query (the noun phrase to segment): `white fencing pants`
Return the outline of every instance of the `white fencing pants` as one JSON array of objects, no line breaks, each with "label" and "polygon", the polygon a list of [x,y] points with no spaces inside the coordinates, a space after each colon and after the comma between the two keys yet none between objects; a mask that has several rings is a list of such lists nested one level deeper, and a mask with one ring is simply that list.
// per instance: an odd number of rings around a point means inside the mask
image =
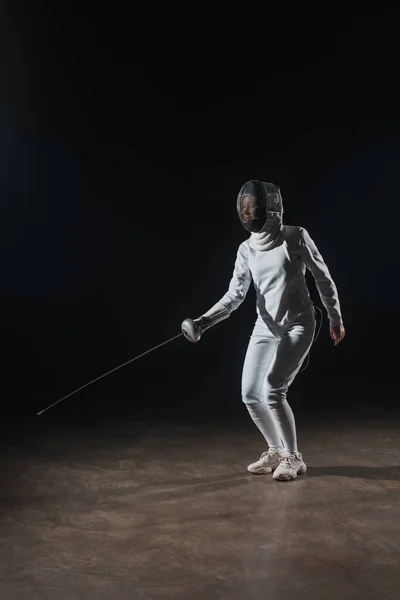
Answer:
[{"label": "white fencing pants", "polygon": [[300,314],[290,322],[281,337],[276,337],[261,319],[257,320],[249,342],[244,364],[242,378],[242,399],[246,406],[250,415],[271,448],[283,450],[287,453],[297,452],[297,439],[296,428],[293,413],[287,401],[287,391],[297,374],[310,349],[315,331],[315,317],[313,307]]}]

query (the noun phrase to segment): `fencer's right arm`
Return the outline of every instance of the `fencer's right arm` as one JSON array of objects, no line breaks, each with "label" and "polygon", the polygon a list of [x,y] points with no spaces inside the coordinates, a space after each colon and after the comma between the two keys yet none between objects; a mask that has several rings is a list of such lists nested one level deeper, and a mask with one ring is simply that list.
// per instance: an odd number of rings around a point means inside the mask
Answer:
[{"label": "fencer's right arm", "polygon": [[239,307],[246,297],[251,281],[251,275],[249,267],[247,243],[243,242],[239,247],[237,254],[233,273],[228,290],[224,296],[202,316],[194,321],[200,328],[202,332],[212,327],[221,321],[227,319],[231,314],[235,310]]}]

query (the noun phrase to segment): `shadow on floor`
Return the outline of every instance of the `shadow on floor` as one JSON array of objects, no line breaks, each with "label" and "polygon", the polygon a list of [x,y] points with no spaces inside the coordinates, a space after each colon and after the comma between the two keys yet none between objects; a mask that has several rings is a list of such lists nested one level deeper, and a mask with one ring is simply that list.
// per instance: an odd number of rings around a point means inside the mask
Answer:
[{"label": "shadow on floor", "polygon": [[328,466],[316,467],[308,466],[307,477],[344,477],[379,480],[400,480],[400,465],[392,465],[394,466],[378,467],[354,466]]}]

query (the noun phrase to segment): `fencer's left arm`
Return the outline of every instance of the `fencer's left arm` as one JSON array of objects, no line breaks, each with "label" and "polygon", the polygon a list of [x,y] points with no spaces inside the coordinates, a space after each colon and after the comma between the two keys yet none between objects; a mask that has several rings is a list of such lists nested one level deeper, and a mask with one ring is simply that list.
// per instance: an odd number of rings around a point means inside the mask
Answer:
[{"label": "fencer's left arm", "polygon": [[307,230],[302,227],[300,241],[300,255],[303,261],[314,277],[321,300],[328,314],[329,321],[331,326],[341,325],[343,322],[337,288],[332,278],[328,268],[324,260],[315,243],[310,236]]}]

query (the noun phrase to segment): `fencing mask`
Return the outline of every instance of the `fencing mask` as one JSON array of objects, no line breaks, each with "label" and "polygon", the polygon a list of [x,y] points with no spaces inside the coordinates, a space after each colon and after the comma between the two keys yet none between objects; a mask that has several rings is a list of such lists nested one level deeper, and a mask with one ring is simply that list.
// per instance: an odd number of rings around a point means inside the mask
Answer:
[{"label": "fencing mask", "polygon": [[238,195],[237,202],[237,211],[242,224],[249,233],[259,233],[272,230],[277,228],[280,229],[282,224],[283,204],[280,189],[275,184],[256,180],[252,180],[245,183],[242,187]]}]

